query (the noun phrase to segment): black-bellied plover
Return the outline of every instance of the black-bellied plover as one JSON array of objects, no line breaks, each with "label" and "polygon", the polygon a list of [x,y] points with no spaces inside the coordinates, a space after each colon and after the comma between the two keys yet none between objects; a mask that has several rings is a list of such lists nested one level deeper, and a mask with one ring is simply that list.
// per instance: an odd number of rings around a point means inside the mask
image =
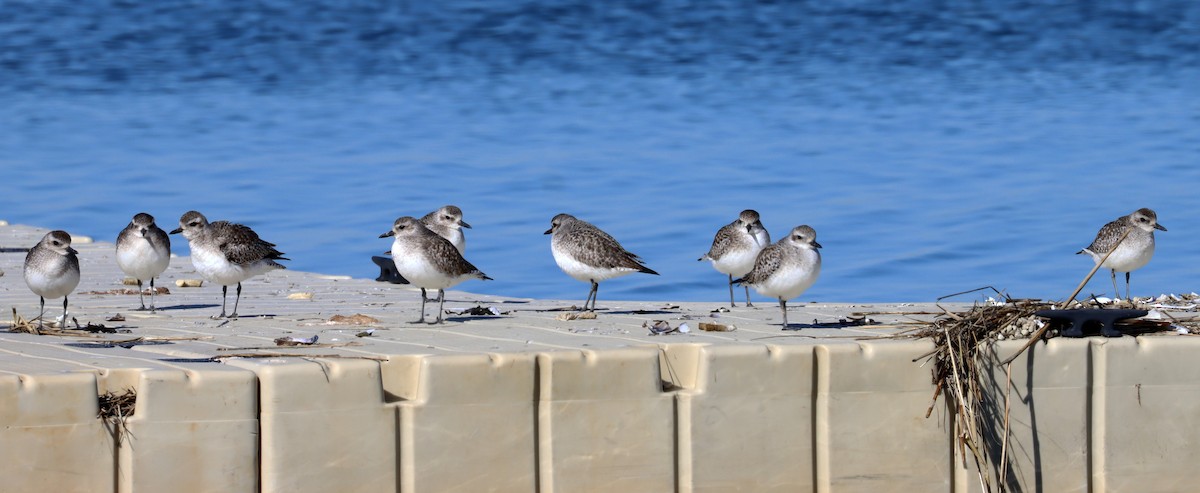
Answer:
[{"label": "black-bellied plover", "polygon": [[624,249],[613,237],[591,224],[567,214],[558,214],[551,221],[551,227],[544,234],[552,234],[551,249],[556,263],[566,274],[578,280],[590,283],[590,290],[583,309],[588,310],[595,310],[599,282],[605,280],[637,272],[659,275],[658,273],[644,265],[638,256]]},{"label": "black-bellied plover", "polygon": [[[735,306],[733,287],[733,279],[747,274],[752,268],[759,252],[771,243],[769,234],[760,221],[759,212],[752,210],[743,210],[735,221],[719,229],[714,238],[709,252],[702,256],[699,261],[709,260],[717,271],[728,274],[731,307]],[[746,306],[753,306],[749,294],[749,286],[745,286],[746,294]]]},{"label": "black-bellied plover", "polygon": [[437,289],[439,306],[437,318],[433,323],[443,323],[444,290],[470,279],[492,280],[464,258],[451,242],[433,232],[420,221],[410,216],[406,216],[396,219],[391,230],[379,236],[381,238],[394,237],[391,253],[397,270],[409,283],[422,289],[421,317],[413,323],[425,323],[426,289]]},{"label": "black-bellied plover", "polygon": [[222,313],[212,318],[226,318],[226,299],[228,286],[237,284],[237,294],[234,310],[227,318],[236,318],[242,289],[241,282],[254,276],[285,267],[276,260],[287,260],[274,244],[263,240],[250,227],[225,221],[209,223],[204,215],[196,211],[189,211],[180,218],[180,226],[170,234],[182,233],[189,242],[193,264],[197,271],[205,280],[222,285]]},{"label": "black-bellied plover", "polygon": [[118,265],[125,274],[137,280],[141,310],[147,310],[142,291],[144,280],[149,280],[152,301],[149,310],[153,312],[157,309],[155,302],[156,297],[155,278],[165,271],[170,262],[170,242],[168,234],[156,225],[154,217],[146,213],[137,213],[132,220],[119,234],[116,241],[116,256]]},{"label": "black-bellied plover", "polygon": [[[1100,229],[1092,243],[1076,254],[1089,254],[1097,264],[1120,242],[1115,251],[1105,260],[1101,267],[1109,268],[1114,288],[1114,296],[1119,297],[1116,279],[1116,272],[1124,272],[1127,287],[1126,298],[1130,299],[1130,272],[1146,265],[1152,258],[1155,248],[1154,229],[1165,231],[1168,229],[1158,224],[1156,213],[1149,208],[1142,208],[1128,215],[1109,222]],[[1129,234],[1122,242],[1121,238],[1128,229]]]},{"label": "black-bellied plover", "polygon": [[[465,254],[465,236],[461,228],[472,228],[469,224],[462,220],[462,210],[455,205],[446,205],[424,216],[420,220],[428,229],[451,242],[461,254]],[[372,256],[372,261],[382,270],[376,280],[396,284],[408,284],[408,281],[396,272],[395,265],[391,257],[391,251],[385,252],[386,257],[380,256]],[[422,293],[424,296],[426,290],[422,289]]]},{"label": "black-bellied plover", "polygon": [[472,228],[469,224],[463,221],[463,212],[459,207],[452,205],[446,205],[422,217],[419,221],[433,232],[449,241],[461,253],[465,253],[465,235],[461,228]]},{"label": "black-bellied plover", "polygon": [[68,296],[77,286],[80,280],[80,266],[76,250],[71,247],[72,237],[65,231],[57,230],[48,233],[28,252],[24,264],[24,279],[29,288],[39,296],[40,309],[39,314],[39,329],[44,327],[45,299],[63,298],[63,313],[61,326],[65,326],[67,314]]},{"label": "black-bellied plover", "polygon": [[765,248],[758,254],[753,269],[743,277],[733,282],[754,287],[762,295],[779,299],[783,319],[782,329],[788,329],[786,301],[800,295],[808,289],[819,277],[821,266],[821,256],[818,250],[821,246],[816,240],[815,230],[807,225],[794,227],[789,234],[775,243]]}]

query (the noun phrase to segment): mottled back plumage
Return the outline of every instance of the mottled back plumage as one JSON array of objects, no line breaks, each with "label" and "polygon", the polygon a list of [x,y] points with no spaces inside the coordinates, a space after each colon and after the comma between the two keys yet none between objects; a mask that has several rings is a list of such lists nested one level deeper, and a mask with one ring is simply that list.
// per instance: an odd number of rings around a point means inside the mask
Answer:
[{"label": "mottled back plumage", "polygon": [[[247,226],[226,221],[218,221],[209,224],[211,236],[228,261],[237,264],[245,264],[261,260],[291,260],[285,257],[283,253],[276,249],[276,245],[261,239],[257,233]],[[281,264],[277,264],[281,268],[287,268]]]}]

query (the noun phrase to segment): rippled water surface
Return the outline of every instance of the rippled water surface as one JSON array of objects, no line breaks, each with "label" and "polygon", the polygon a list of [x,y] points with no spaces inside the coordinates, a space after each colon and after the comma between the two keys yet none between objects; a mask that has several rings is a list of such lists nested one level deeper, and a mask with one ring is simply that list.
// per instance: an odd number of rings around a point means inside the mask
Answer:
[{"label": "rippled water surface", "polygon": [[[415,2],[384,7],[374,2],[211,2],[6,2],[0,10],[0,161],[5,181],[0,218],[111,240],[135,212],[148,211],[168,230],[187,209],[250,225],[292,257],[291,268],[372,278],[377,272],[368,258],[391,247],[379,237],[399,215],[419,216],[446,203],[460,205],[469,223],[467,258],[497,280],[463,284],[460,289],[516,296],[581,299],[588,288],[557,270],[544,232],[554,214],[565,211],[601,226],[663,275],[633,275],[603,283],[600,299],[723,300],[725,277],[695,259],[708,250],[714,232],[745,208],[756,208],[776,239],[798,224],[812,225],[825,249],[823,275],[802,301],[919,301],[990,284],[1015,296],[1061,298],[1088,272],[1090,260],[1076,254],[1104,223],[1140,207],[1154,208],[1165,226],[1154,261],[1132,276],[1135,294],[1197,291],[1200,234],[1196,219],[1200,165],[1200,2],[935,2],[709,2],[647,1]],[[1088,287],[1094,293],[1112,291],[1105,272]],[[175,252],[187,255],[185,242],[176,238]]]}]

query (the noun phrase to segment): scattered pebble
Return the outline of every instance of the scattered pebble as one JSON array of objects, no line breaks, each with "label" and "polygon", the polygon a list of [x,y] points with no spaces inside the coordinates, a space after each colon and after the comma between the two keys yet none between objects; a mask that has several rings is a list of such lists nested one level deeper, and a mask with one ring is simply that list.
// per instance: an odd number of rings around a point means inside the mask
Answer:
[{"label": "scattered pebble", "polygon": [[202,287],[202,281],[198,279],[179,279],[174,282],[177,287]]},{"label": "scattered pebble", "polygon": [[313,292],[296,292],[288,295],[286,299],[293,300],[313,300]]}]

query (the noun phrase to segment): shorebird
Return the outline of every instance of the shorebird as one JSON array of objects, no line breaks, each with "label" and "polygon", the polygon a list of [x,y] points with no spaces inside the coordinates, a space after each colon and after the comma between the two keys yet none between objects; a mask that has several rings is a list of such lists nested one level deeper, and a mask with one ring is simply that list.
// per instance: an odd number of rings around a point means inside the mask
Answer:
[{"label": "shorebird", "polygon": [[446,205],[422,217],[419,221],[433,232],[449,241],[461,253],[465,253],[465,235],[461,228],[472,228],[469,224],[463,221],[463,213],[459,207],[452,205]]},{"label": "shorebird", "polygon": [[[719,229],[714,238],[709,252],[697,260],[702,261],[709,260],[717,271],[728,275],[731,307],[735,306],[733,287],[734,276],[740,277],[750,272],[759,252],[771,243],[769,234],[762,224],[758,212],[749,209],[741,212],[735,221]],[[745,286],[746,296],[746,306],[753,306],[749,294],[749,286]]]},{"label": "shorebird", "polygon": [[80,278],[80,268],[76,250],[71,247],[72,239],[66,231],[56,230],[48,233],[28,252],[24,264],[24,279],[29,288],[39,296],[40,310],[38,318],[39,322],[39,329],[44,328],[45,298],[64,298],[62,324],[66,323],[68,296],[78,285]]},{"label": "shorebird", "polygon": [[149,310],[153,313],[156,309],[155,301],[156,295],[155,278],[163,273],[169,265],[170,257],[170,242],[168,234],[157,226],[154,217],[146,213],[137,213],[126,227],[119,233],[116,243],[116,256],[118,265],[125,274],[137,280],[141,310],[146,310],[142,289],[144,280],[149,280],[152,301]]},{"label": "shorebird", "polygon": [[[465,254],[465,236],[461,228],[472,228],[469,224],[462,220],[462,210],[455,205],[446,205],[424,216],[420,220],[424,225],[435,233],[451,242],[461,254]],[[408,281],[396,272],[395,265],[391,257],[391,251],[383,253],[389,257],[372,256],[372,261],[381,268],[381,275],[375,280],[397,284],[408,284]],[[424,296],[425,290],[421,289]]]},{"label": "shorebird", "polygon": [[794,227],[789,234],[777,242],[765,248],[758,254],[753,269],[743,277],[732,282],[754,287],[762,295],[779,299],[783,320],[782,329],[788,330],[786,300],[800,296],[819,278],[821,266],[820,245],[816,240],[816,232],[808,225]]},{"label": "shorebird", "polygon": [[[1126,299],[1130,299],[1130,272],[1146,265],[1152,258],[1155,248],[1154,229],[1168,231],[1158,223],[1156,213],[1149,208],[1141,208],[1128,215],[1119,218],[1104,225],[1099,231],[1091,244],[1076,254],[1089,254],[1096,263],[1102,262],[1106,254],[1116,248],[1101,265],[1110,269],[1115,296],[1119,296],[1116,279],[1116,272],[1124,272],[1126,283]],[[1121,240],[1126,231],[1130,232],[1122,242]]]},{"label": "shorebird", "polygon": [[552,234],[551,247],[554,258],[558,266],[568,275],[580,281],[589,282],[591,287],[583,308],[585,310],[595,310],[599,282],[637,272],[658,275],[658,273],[644,265],[638,256],[624,249],[613,237],[589,223],[567,214],[558,214],[552,220],[551,228],[543,234]]},{"label": "shorebird", "polygon": [[[180,227],[173,230],[171,234],[182,233],[189,243],[193,265],[204,279],[222,285],[222,313],[212,318],[236,318],[242,289],[241,282],[252,277],[276,269],[286,269],[276,260],[288,260],[283,253],[274,248],[275,244],[264,241],[250,227],[225,221],[209,223],[204,215],[196,211],[189,211],[180,218]],[[227,287],[237,284],[235,306],[231,314],[226,315]]]},{"label": "shorebird", "polygon": [[391,253],[397,270],[409,283],[422,289],[421,317],[413,323],[425,323],[426,289],[437,289],[439,306],[437,318],[433,323],[443,323],[444,290],[470,279],[492,280],[465,259],[450,241],[436,234],[420,221],[410,216],[405,216],[396,219],[391,230],[380,235],[380,238],[394,237]]}]

